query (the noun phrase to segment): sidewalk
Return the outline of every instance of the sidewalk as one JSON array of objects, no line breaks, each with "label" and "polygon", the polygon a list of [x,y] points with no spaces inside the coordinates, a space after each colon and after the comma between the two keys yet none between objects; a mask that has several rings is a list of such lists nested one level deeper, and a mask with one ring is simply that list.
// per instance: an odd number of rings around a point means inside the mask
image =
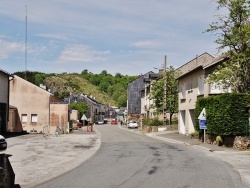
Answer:
[{"label": "sidewalk", "polygon": [[231,148],[224,147],[206,143],[200,141],[195,139],[193,139],[189,136],[183,135],[178,133],[178,131],[162,131],[164,132],[147,133],[147,135],[153,137],[163,140],[171,142],[179,143],[184,144],[189,146],[198,147],[205,150],[212,152],[219,153],[223,153],[227,152],[232,154],[233,153],[238,153],[250,154],[250,150],[244,151],[238,150]]},{"label": "sidewalk", "polygon": [[8,148],[5,152],[6,154],[10,155],[9,159],[15,174],[15,184],[19,184],[22,188],[33,187],[38,184],[44,181],[51,179],[72,169],[78,166],[85,161],[91,157],[99,148],[101,143],[100,139],[100,135],[94,132],[87,132],[86,127],[82,127],[81,129],[73,131],[73,133],[60,135],[61,136],[49,135],[47,139],[41,134],[30,134],[19,136],[7,138]]},{"label": "sidewalk", "polygon": [[212,152],[221,153],[225,152],[234,153],[246,153],[250,154],[250,150],[244,151],[237,150],[232,148],[222,147],[224,146],[219,146],[211,144],[208,144],[195,139],[193,139],[189,136],[183,135],[184,134],[179,134],[178,131],[161,131],[163,132],[146,133],[147,136],[154,137],[163,140],[171,142],[184,144],[190,146],[198,147],[205,150]]}]

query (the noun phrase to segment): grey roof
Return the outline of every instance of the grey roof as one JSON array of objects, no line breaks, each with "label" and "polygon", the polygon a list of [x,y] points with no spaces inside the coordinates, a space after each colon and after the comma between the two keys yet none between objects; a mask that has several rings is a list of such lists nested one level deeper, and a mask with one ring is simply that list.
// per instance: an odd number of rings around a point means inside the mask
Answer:
[{"label": "grey roof", "polygon": [[6,71],[4,71],[4,70],[0,68],[0,72],[5,74],[9,76],[13,76],[11,74]]}]

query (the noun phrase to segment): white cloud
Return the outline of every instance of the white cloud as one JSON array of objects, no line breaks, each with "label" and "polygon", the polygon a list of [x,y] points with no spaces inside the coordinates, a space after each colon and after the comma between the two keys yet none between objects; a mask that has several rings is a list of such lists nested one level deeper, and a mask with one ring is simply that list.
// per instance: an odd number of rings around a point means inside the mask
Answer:
[{"label": "white cloud", "polygon": [[139,41],[132,43],[132,46],[139,48],[156,48],[161,46],[161,43],[155,40],[146,40],[144,41]]},{"label": "white cloud", "polygon": [[13,42],[9,42],[4,40],[0,40],[1,49],[0,52],[0,59],[6,59],[12,54],[18,52],[23,51],[23,45],[19,43]]},{"label": "white cloud", "polygon": [[92,49],[90,46],[82,45],[73,45],[64,49],[59,58],[57,61],[57,62],[61,63],[80,62],[86,62],[101,61],[105,59],[105,55],[111,53],[108,51],[100,51]]},{"label": "white cloud", "polygon": [[65,34],[61,34],[57,33],[57,34],[52,33],[54,34],[50,33],[38,33],[40,34],[35,34],[35,36],[36,36],[49,39],[63,40],[66,41],[70,40],[69,37],[65,36]]}]

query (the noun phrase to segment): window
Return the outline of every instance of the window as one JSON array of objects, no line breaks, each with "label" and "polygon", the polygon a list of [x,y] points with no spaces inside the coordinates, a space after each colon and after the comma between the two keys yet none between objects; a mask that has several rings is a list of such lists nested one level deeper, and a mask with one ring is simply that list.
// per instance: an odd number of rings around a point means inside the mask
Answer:
[{"label": "window", "polygon": [[198,78],[198,95],[200,95],[204,94],[204,75],[203,75],[199,77]]},{"label": "window", "polygon": [[32,123],[37,122],[37,118],[38,120],[37,115],[38,114],[31,114],[31,121]]},{"label": "window", "polygon": [[21,117],[21,121],[23,122],[27,122],[27,114],[22,114]]},{"label": "window", "polygon": [[182,84],[181,89],[182,99],[185,99],[186,97],[186,91],[185,84]]},{"label": "window", "polygon": [[191,79],[188,83],[188,90],[192,90],[193,88],[192,84],[192,80]]}]

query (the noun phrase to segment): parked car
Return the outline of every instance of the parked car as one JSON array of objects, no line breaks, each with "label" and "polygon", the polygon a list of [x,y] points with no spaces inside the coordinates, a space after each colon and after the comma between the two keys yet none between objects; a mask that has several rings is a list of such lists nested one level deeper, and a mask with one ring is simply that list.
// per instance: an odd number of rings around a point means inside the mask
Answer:
[{"label": "parked car", "polygon": [[98,124],[104,124],[104,120],[100,120],[99,119]]},{"label": "parked car", "polygon": [[80,129],[82,126],[83,126],[81,122],[78,121],[77,124]]},{"label": "parked car", "polygon": [[113,125],[117,124],[117,120],[116,119],[112,119],[111,124],[115,124]]},{"label": "parked car", "polygon": [[128,128],[138,128],[138,125],[136,121],[129,121],[128,126]]},{"label": "parked car", "polygon": [[104,119],[104,124],[107,124],[108,123],[108,119]]},{"label": "parked car", "polygon": [[0,137],[0,151],[6,150],[7,148],[7,143],[5,139],[1,134]]}]

